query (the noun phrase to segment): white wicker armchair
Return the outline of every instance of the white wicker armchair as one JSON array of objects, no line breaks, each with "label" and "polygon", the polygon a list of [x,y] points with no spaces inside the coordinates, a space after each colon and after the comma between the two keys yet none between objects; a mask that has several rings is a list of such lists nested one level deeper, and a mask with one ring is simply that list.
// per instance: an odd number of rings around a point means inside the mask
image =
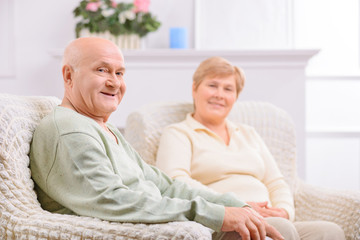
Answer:
[{"label": "white wicker armchair", "polygon": [[211,234],[209,229],[195,222],[174,222],[163,224],[137,224],[109,222],[94,218],[55,214],[43,210],[38,202],[30,172],[28,154],[33,132],[40,120],[56,105],[60,103],[59,99],[52,97],[23,97],[4,94],[0,94],[0,239],[42,239],[89,239],[109,239],[113,240],[118,239],[186,239],[191,240],[204,239],[211,239]]},{"label": "white wicker armchair", "polygon": [[[294,126],[292,120],[286,112],[268,103],[260,102],[237,102],[234,106],[228,118],[237,123],[242,123],[253,126],[263,138],[277,162],[282,172],[294,195],[295,203],[296,221],[317,220],[325,220],[334,222],[340,225],[344,230],[348,240],[360,239],[360,192],[350,191],[341,191],[322,188],[309,185],[300,180],[297,175],[296,164],[296,142]],[[125,129],[125,137],[140,154],[144,160],[151,164],[155,164],[158,145],[162,130],[165,126],[185,119],[185,115],[193,110],[192,103],[154,103],[145,106],[129,115]]]}]

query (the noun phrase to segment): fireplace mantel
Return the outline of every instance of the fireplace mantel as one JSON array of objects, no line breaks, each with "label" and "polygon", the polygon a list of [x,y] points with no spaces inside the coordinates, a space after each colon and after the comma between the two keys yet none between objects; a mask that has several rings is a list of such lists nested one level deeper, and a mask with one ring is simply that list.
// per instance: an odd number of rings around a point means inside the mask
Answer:
[{"label": "fireplace mantel", "polygon": [[[161,68],[165,67],[186,68],[192,68],[197,66],[203,60],[212,56],[220,56],[226,58],[231,62],[235,61],[241,63],[242,67],[250,68],[267,67],[291,68],[294,67],[305,67],[309,59],[319,51],[317,50],[236,50],[206,50],[184,49],[146,49],[142,50],[124,50],[123,53],[125,57],[126,65],[133,68],[154,68],[152,67]],[[63,54],[63,49],[53,49],[48,52],[55,57],[61,58]]]}]

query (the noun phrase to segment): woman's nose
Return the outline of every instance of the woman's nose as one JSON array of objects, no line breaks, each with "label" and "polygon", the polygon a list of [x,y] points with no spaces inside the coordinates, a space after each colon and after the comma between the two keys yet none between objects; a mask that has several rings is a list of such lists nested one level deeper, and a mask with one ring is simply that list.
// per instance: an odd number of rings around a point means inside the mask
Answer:
[{"label": "woman's nose", "polygon": [[217,88],[216,92],[215,93],[215,97],[220,98],[222,98],[224,96],[224,92],[221,88]]}]

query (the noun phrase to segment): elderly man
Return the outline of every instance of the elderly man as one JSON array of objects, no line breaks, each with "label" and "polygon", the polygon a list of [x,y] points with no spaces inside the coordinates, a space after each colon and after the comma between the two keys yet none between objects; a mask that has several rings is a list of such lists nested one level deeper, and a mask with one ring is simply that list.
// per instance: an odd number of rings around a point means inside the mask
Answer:
[{"label": "elderly man", "polygon": [[265,235],[278,239],[283,239],[281,235],[264,221],[258,214],[231,194],[220,194],[192,188],[181,182],[172,180],[156,168],[145,163],[126,141],[118,130],[107,122],[112,112],[116,110],[124,95],[126,88],[124,80],[125,67],[122,53],[112,42],[98,38],[81,38],[71,42],[65,50],[62,69],[65,91],[61,105],[41,121],[34,134],[30,155],[32,176],[35,182],[39,200],[44,208],[52,212],[96,217],[105,220],[123,222],[160,223],[174,221],[196,221],[216,231],[215,238],[225,238],[230,235],[240,236],[244,239],[265,239]]}]

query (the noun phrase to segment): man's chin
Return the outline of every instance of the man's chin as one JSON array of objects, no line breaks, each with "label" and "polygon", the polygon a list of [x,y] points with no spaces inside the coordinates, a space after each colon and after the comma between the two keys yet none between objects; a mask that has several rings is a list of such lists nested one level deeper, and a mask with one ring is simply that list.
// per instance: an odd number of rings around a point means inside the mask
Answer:
[{"label": "man's chin", "polygon": [[99,107],[98,110],[100,112],[107,113],[105,114],[109,115],[116,111],[118,106],[119,105],[112,105],[114,106],[108,105],[104,105],[106,106]]}]

